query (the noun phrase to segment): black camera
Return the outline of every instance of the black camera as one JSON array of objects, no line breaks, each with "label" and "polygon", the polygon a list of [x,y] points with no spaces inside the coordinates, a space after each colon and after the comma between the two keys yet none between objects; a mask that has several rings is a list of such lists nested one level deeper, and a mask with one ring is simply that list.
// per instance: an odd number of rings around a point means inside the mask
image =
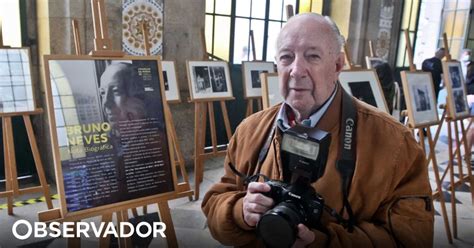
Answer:
[{"label": "black camera", "polygon": [[282,159],[283,163],[291,172],[291,179],[290,183],[273,180],[265,181],[271,188],[270,192],[262,193],[274,200],[275,206],[263,215],[257,225],[257,231],[259,236],[263,241],[267,247],[291,247],[297,238],[297,225],[300,223],[304,224],[309,228],[318,228],[324,207],[324,200],[314,189],[310,184],[321,177],[324,173],[330,142],[330,134],[321,130],[312,130],[313,133],[300,132],[296,133],[289,131],[284,133],[282,141]]}]

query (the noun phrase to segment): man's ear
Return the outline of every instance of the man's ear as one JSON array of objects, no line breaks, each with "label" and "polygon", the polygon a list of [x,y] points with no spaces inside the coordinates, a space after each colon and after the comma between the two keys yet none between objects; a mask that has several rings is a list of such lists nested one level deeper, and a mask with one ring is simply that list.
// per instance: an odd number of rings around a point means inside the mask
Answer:
[{"label": "man's ear", "polygon": [[336,73],[339,73],[343,68],[345,64],[345,58],[344,53],[340,52],[338,56],[337,55],[336,64]]}]

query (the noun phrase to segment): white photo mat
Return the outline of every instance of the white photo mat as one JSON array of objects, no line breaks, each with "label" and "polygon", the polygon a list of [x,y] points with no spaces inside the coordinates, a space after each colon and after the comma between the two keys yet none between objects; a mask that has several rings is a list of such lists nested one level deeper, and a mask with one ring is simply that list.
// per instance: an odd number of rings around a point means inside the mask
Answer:
[{"label": "white photo mat", "polygon": [[279,104],[279,103],[284,101],[284,99],[281,95],[279,89],[279,82],[278,73],[262,73],[260,74],[262,85],[262,95],[263,109],[265,109],[273,106]]},{"label": "white photo mat", "polygon": [[35,110],[35,104],[34,97],[31,74],[30,53],[29,48],[0,48],[0,113],[9,113],[31,111]]},{"label": "white photo mat", "polygon": [[377,75],[374,70],[359,70],[357,71],[342,71],[339,76],[339,80],[343,88],[349,93],[355,97],[387,113],[389,113],[387,105],[385,100],[383,91],[379,82]]},{"label": "white photo mat", "polygon": [[189,86],[191,100],[218,100],[233,99],[232,88],[228,63],[223,61],[187,61],[187,71]]},{"label": "white photo mat", "polygon": [[262,95],[262,88],[261,84],[260,73],[274,73],[275,71],[274,67],[274,63],[270,62],[250,62],[246,61],[248,62],[243,62],[242,67],[244,87],[244,98],[261,97]]},{"label": "white photo mat", "polygon": [[401,71],[401,77],[405,94],[405,99],[409,115],[409,123],[413,128],[439,123],[439,118],[437,110],[437,106],[431,73],[427,72],[419,72]]},{"label": "white photo mat", "polygon": [[448,102],[450,116],[455,120],[470,116],[469,107],[467,103],[466,90],[460,62],[456,61],[443,61],[443,73],[445,85],[447,90],[448,98],[447,104]]},{"label": "white photo mat", "polygon": [[174,61],[163,61],[161,62],[162,66],[162,70],[164,81],[165,89],[165,93],[167,102],[180,102],[180,94],[177,81],[177,77],[175,63]]}]

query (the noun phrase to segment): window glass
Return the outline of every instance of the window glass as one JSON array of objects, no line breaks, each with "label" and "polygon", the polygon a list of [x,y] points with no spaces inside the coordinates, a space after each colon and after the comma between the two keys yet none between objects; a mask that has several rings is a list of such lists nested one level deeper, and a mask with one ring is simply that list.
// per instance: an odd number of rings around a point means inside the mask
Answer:
[{"label": "window glass", "polygon": [[281,22],[275,22],[271,21],[269,22],[268,33],[267,48],[267,52],[266,61],[276,61],[274,60],[276,48],[276,40],[279,32],[281,28]]},{"label": "window glass", "polygon": [[249,42],[249,19],[243,18],[236,18],[235,23],[234,47],[234,63],[239,64],[243,61],[248,61],[251,54]]},{"label": "window glass", "polygon": [[236,16],[249,17],[250,17],[250,12],[251,0],[239,0],[237,1],[236,2]]},{"label": "window glass", "polygon": [[404,65],[404,59],[406,50],[406,46],[405,37],[403,33],[404,32],[400,32],[398,50],[397,55],[397,59],[396,66],[399,67],[403,67]]},{"label": "window glass", "polygon": [[408,29],[409,23],[410,11],[412,6],[412,1],[411,0],[407,0],[406,2],[405,0],[403,11],[403,17],[402,22],[401,29],[406,30],[404,29]]},{"label": "window glass", "polygon": [[227,61],[229,60],[229,55],[230,33],[230,17],[226,17],[216,16],[215,19],[215,27],[216,33],[219,35],[215,35],[214,46],[214,55],[223,59]]},{"label": "window glass", "polygon": [[215,13],[220,14],[226,15],[230,15],[231,13],[231,0],[216,0],[215,3]]},{"label": "window glass", "polygon": [[213,48],[213,39],[212,41],[213,33],[212,34],[213,27],[213,16],[211,15],[206,15],[205,22],[205,33],[206,39],[205,37],[206,43],[206,48],[208,52],[213,53],[212,46]]},{"label": "window glass", "polygon": [[259,18],[263,19],[265,18],[266,4],[266,0],[252,0],[252,11],[251,16],[254,18]]},{"label": "window glass", "polygon": [[413,1],[413,4],[411,12],[410,21],[410,25],[409,27],[411,31],[414,31],[416,28],[416,23],[418,11],[419,5],[419,1]]},{"label": "window glass", "polygon": [[216,0],[206,0],[206,12],[209,13],[213,13],[214,9],[214,1]]},{"label": "window glass", "polygon": [[283,4],[282,0],[274,0],[270,1],[269,19],[274,20],[281,20],[283,11]]},{"label": "window glass", "polygon": [[[251,25],[251,29],[253,30],[254,40],[255,42],[256,60],[262,60],[263,54],[264,34],[265,22],[262,20],[252,20]],[[250,55],[250,58],[253,59],[252,55]]]}]

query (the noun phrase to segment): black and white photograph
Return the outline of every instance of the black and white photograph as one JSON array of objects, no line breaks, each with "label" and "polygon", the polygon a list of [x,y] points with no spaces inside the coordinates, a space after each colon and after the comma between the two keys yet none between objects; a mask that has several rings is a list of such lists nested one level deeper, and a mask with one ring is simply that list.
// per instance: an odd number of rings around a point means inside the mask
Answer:
[{"label": "black and white photograph", "polygon": [[198,99],[231,99],[233,98],[228,65],[226,62],[218,61],[188,61],[187,64],[189,88],[191,100]]},{"label": "black and white photograph", "polygon": [[272,62],[244,61],[242,65],[242,69],[244,85],[244,98],[262,97],[262,88],[261,73],[271,73],[275,72],[274,65]]},{"label": "black and white photograph", "polygon": [[166,99],[168,103],[177,103],[181,102],[180,95],[178,87],[177,76],[175,62],[173,61],[161,61],[161,65],[163,76],[165,91]]},{"label": "black and white photograph", "polygon": [[453,89],[458,88],[462,85],[461,83],[461,79],[460,68],[456,66],[449,66],[449,72],[452,84]]},{"label": "black and white photograph", "polygon": [[467,105],[467,96],[466,88],[464,84],[464,78],[461,73],[461,63],[458,61],[442,61],[443,71],[443,77],[445,85],[447,92],[447,103],[449,110],[449,114],[452,119],[457,120],[465,118],[470,116],[470,111]]},{"label": "black and white photograph", "polygon": [[252,88],[261,88],[260,72],[261,73],[268,73],[268,71],[266,70],[251,70]]},{"label": "black and white photograph", "polygon": [[416,105],[416,111],[419,112],[429,110],[431,109],[431,107],[429,99],[428,100],[429,95],[427,86],[420,87],[418,86],[413,86],[412,88],[414,92],[414,97]]},{"label": "black and white photograph", "polygon": [[436,124],[439,120],[436,104],[433,82],[431,74],[432,73],[417,71],[418,72],[402,71],[401,76],[403,86],[403,90],[405,94],[405,100],[407,107],[409,124],[413,127],[424,126],[428,124]]},{"label": "black and white photograph", "polygon": [[369,104],[375,107],[377,107],[377,106],[373,92],[370,86],[370,82],[366,81],[362,81],[364,82],[350,82],[349,85],[350,88],[353,96],[360,100]]},{"label": "black and white photograph", "polygon": [[220,66],[213,66],[211,67],[210,68],[211,82],[212,88],[212,92],[227,92],[227,87],[224,67]]},{"label": "black and white photograph", "polygon": [[466,105],[466,98],[464,97],[463,90],[453,90],[453,94],[455,106],[455,109],[456,113],[460,113],[465,112],[467,108]]},{"label": "black and white photograph", "polygon": [[348,93],[361,100],[383,111],[388,113],[388,109],[381,86],[375,70],[371,69],[372,70],[343,70],[339,76],[339,80],[342,86]]}]

